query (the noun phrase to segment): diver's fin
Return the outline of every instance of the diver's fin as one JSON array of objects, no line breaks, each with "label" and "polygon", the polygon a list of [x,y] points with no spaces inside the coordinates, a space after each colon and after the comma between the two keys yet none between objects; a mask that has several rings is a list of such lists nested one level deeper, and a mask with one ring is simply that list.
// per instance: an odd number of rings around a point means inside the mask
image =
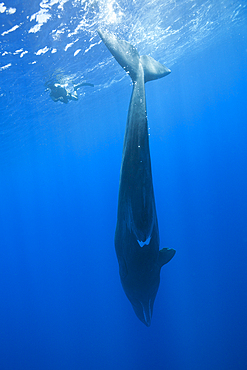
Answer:
[{"label": "diver's fin", "polygon": [[159,255],[158,259],[159,266],[161,267],[165,264],[167,263],[172,259],[176,252],[174,249],[168,248],[163,248],[163,249],[159,251]]},{"label": "diver's fin", "polygon": [[74,85],[74,90],[76,90],[81,87],[84,86],[89,86],[94,87],[94,85],[90,83],[89,83],[84,82],[80,83],[76,85]]},{"label": "diver's fin", "polygon": [[140,56],[136,48],[129,43],[124,40],[120,40],[113,34],[105,32],[98,30],[99,35],[106,46],[117,61],[122,67],[130,76],[133,82],[135,81],[141,64],[144,70],[144,74],[145,82],[163,77],[167,75],[171,72],[167,67],[156,61],[152,57],[144,55],[140,57]]}]

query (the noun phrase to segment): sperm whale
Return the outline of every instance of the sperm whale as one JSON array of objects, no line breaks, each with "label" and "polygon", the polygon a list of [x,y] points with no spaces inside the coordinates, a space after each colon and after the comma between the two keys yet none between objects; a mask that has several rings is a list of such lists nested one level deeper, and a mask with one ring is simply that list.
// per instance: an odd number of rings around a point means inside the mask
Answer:
[{"label": "sperm whale", "polygon": [[145,83],[168,75],[171,71],[166,67],[149,56],[144,55],[140,56],[136,48],[124,40],[119,40],[115,35],[98,29],[99,35],[106,46],[117,61],[132,79],[133,89],[128,112],[123,149],[120,177],[117,222],[115,237],[115,248],[119,265],[119,272],[122,285],[126,295],[132,305],[137,316],[146,326],[150,327],[154,302],[160,282],[160,271],[162,266],[170,261],[175,253],[175,249],[164,248],[159,251],[159,234],[155,202],[152,177],[147,119],[145,89]]}]

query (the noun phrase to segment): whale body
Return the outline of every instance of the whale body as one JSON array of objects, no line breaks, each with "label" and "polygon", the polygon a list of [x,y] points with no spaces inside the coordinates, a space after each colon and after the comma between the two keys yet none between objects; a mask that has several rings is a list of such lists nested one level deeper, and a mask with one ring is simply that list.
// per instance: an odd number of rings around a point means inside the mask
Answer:
[{"label": "whale body", "polygon": [[106,46],[114,57],[131,78],[133,83],[133,89],[128,112],[123,149],[120,177],[117,222],[115,236],[115,248],[119,266],[119,272],[122,285],[126,295],[132,305],[137,317],[146,325],[150,327],[154,302],[160,282],[160,271],[162,266],[171,260],[175,253],[175,249],[164,248],[159,251],[159,234],[152,178],[146,106],[145,89],[145,83],[168,75],[171,71],[166,67],[149,56],[140,56],[136,48],[124,40],[119,40],[114,34],[98,30],[99,35]]}]

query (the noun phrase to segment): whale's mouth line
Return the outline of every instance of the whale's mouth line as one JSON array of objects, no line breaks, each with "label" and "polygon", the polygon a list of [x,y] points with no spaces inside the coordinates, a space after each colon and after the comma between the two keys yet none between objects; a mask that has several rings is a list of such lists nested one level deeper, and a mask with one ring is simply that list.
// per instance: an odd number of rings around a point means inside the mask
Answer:
[{"label": "whale's mouth line", "polygon": [[146,325],[150,326],[151,322],[151,315],[152,317],[151,308],[151,300],[149,300],[148,303],[148,312],[146,312],[146,311],[144,307],[144,306],[140,300],[140,303],[142,307],[144,320],[145,320]]}]

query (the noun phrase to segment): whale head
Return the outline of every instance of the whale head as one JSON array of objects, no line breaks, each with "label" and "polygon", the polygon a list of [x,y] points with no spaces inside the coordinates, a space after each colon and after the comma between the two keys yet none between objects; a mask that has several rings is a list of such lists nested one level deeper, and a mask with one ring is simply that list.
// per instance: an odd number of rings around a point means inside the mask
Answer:
[{"label": "whale head", "polygon": [[125,279],[121,279],[122,285],[124,289],[125,293],[131,304],[137,317],[148,327],[151,325],[151,321],[153,312],[153,307],[157,292],[159,287],[160,279],[160,268],[154,268],[151,274],[143,275],[141,279],[129,275],[133,274],[128,274]]}]

